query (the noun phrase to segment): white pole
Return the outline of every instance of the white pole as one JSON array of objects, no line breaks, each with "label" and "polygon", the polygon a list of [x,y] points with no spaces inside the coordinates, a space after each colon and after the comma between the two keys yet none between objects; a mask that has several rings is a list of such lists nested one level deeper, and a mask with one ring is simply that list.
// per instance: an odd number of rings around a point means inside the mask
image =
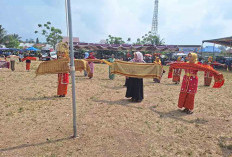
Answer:
[{"label": "white pole", "polygon": [[73,113],[73,128],[74,134],[73,136],[74,138],[77,137],[77,133],[76,120],[76,103],[75,86],[75,72],[74,57],[73,44],[72,27],[71,9],[71,7],[70,0],[67,0],[68,19],[69,33],[69,40],[70,56],[71,60],[70,61],[71,74],[72,82],[72,97]]},{"label": "white pole", "polygon": [[[68,25],[68,21],[67,8],[67,0],[65,0],[65,8],[66,14],[66,18],[67,32],[67,37],[69,37],[69,30],[67,29],[69,29]],[[69,41],[68,42],[69,44]]]}]

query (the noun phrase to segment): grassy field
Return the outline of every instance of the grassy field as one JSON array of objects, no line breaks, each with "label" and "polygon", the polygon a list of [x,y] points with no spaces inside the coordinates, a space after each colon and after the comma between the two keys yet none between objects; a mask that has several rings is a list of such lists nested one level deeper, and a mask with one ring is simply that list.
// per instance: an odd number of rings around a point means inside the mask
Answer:
[{"label": "grassy field", "polygon": [[72,139],[73,132],[72,119],[71,84],[69,85],[67,97],[63,98],[56,97],[57,84],[57,75],[50,75],[35,77],[35,71],[40,62],[34,61],[30,72],[25,72],[25,63],[16,63],[16,71],[13,72],[8,69],[0,69],[0,156],[45,156],[49,157],[62,156],[75,156],[122,157],[175,156],[230,156],[232,153],[232,73],[223,72],[226,81],[224,86],[220,89],[215,89],[203,86],[203,73],[199,71],[199,87],[196,97],[194,114],[188,115],[183,113],[177,108],[178,96],[180,89],[180,85],[173,84],[171,80],[167,78],[167,73],[164,74],[160,84],[154,84],[152,79],[144,79],[144,94],[145,100],[141,103],[133,103],[128,101],[125,97],[126,88],[123,87],[125,78],[121,76],[116,76],[115,80],[108,80],[108,65],[95,65],[94,79],[90,79],[83,77],[83,73],[77,72],[76,77],[77,113],[78,138]]}]

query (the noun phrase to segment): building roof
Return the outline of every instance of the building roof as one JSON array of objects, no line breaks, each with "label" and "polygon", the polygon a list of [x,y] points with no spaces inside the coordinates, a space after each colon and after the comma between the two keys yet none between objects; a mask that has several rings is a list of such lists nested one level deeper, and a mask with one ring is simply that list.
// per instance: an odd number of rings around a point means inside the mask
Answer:
[{"label": "building roof", "polygon": [[[69,37],[65,36],[63,36],[62,42],[69,42]],[[73,37],[73,43],[78,43],[79,41],[79,37]]]},{"label": "building roof", "polygon": [[77,49],[81,49],[98,50],[103,50],[120,51],[124,50],[137,51],[177,51],[179,50],[177,46],[175,45],[160,45],[162,46],[154,45],[139,45],[121,44],[105,44],[87,43],[79,43],[73,46]]},{"label": "building roof", "polygon": [[182,48],[186,48],[184,47],[188,48],[191,47],[191,48],[195,47],[193,48],[198,48],[202,46],[200,45],[176,45],[180,48],[181,47]]},{"label": "building roof", "polygon": [[217,44],[225,46],[232,47],[232,35],[231,37],[227,37],[215,39],[209,40],[204,40],[202,41],[203,43],[206,42]]}]

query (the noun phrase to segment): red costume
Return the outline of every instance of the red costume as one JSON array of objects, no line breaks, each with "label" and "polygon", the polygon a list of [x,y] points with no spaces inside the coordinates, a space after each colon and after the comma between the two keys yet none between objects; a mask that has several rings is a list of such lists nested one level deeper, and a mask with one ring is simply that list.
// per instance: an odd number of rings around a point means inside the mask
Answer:
[{"label": "red costume", "polygon": [[69,74],[67,73],[59,73],[58,76],[58,84],[57,95],[59,96],[63,96],[67,95],[67,91],[69,80]]},{"label": "red costume", "polygon": [[[65,97],[67,94],[67,90],[69,82],[69,73],[58,73],[58,82],[57,95],[60,97]],[[61,60],[63,60],[61,59],[69,61],[69,48],[67,44],[68,43],[62,43],[62,42],[57,45],[57,54],[58,58],[56,59]]]},{"label": "red costume", "polygon": [[183,78],[183,80],[179,97],[178,107],[181,108],[183,107],[188,110],[193,110],[194,106],[194,98],[197,91],[198,83],[197,71],[204,71],[209,72],[214,76],[215,82],[213,88],[219,88],[224,84],[224,80],[223,75],[218,72],[211,67],[207,65],[198,64],[192,63],[180,63],[174,62],[176,63],[171,63],[170,66],[168,77],[168,78],[172,78],[172,73],[173,69],[178,69],[176,68],[185,69],[185,75]]},{"label": "red costume", "polygon": [[[182,69],[174,69],[173,77],[172,81],[176,83],[177,84],[179,84],[180,80],[180,76],[181,76]],[[181,57],[178,57],[177,60],[177,62],[181,62]]]},{"label": "red costume", "polygon": [[[206,86],[210,86],[212,79],[213,75],[209,72],[205,71],[204,74],[204,85]],[[210,65],[212,68],[214,67],[210,64]]]},{"label": "red costume", "polygon": [[189,110],[193,110],[194,106],[194,98],[197,91],[198,83],[197,70],[186,69],[185,72],[185,76],[184,74],[183,80],[179,97],[178,107],[181,108],[183,107],[189,109]]},{"label": "red costume", "polygon": [[26,70],[29,71],[30,69],[31,60],[36,60],[36,58],[34,57],[26,57],[22,59],[22,62],[26,60]]},{"label": "red costume", "polygon": [[[90,79],[93,77],[94,69],[94,63],[90,61],[88,63],[90,67],[90,74],[89,72],[88,76]],[[93,54],[93,53],[92,51],[87,59],[96,59]]]},{"label": "red costume", "polygon": [[182,70],[183,69],[174,69],[173,77],[172,81],[176,83],[179,83],[180,82],[180,78]]}]

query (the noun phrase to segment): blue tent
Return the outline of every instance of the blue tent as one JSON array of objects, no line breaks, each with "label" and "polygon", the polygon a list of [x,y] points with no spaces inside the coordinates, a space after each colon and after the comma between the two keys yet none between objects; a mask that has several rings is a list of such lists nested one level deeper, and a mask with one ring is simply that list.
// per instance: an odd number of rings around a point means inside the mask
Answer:
[{"label": "blue tent", "polygon": [[219,53],[222,51],[218,48],[213,46],[212,46],[207,46],[203,48],[202,51],[203,52],[205,52],[212,53],[210,52],[214,53],[212,52]]},{"label": "blue tent", "polygon": [[29,51],[38,51],[39,49],[32,47],[30,47],[25,50]]}]

